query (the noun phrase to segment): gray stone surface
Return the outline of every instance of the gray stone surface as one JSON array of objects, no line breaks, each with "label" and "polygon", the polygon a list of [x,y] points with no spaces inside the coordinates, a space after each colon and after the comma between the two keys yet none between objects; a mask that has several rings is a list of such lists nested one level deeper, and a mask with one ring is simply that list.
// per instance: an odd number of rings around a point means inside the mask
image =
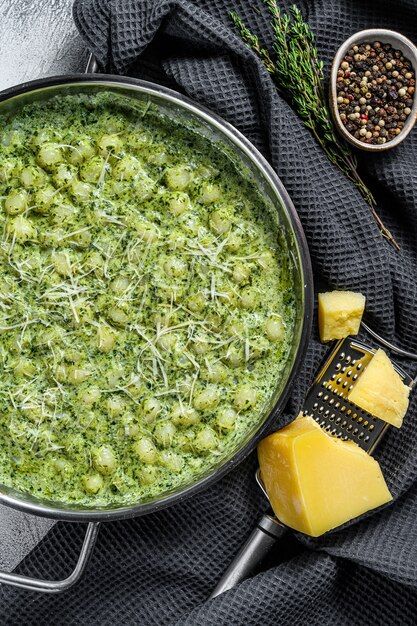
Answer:
[{"label": "gray stone surface", "polygon": [[27,515],[0,505],[0,568],[10,572],[16,566],[47,532],[54,523],[49,520]]},{"label": "gray stone surface", "polygon": [[[25,81],[51,75],[83,71],[88,55],[73,25],[71,13],[72,0],[0,0],[0,90],[4,89]],[[44,535],[52,525],[52,521],[25,515],[0,505],[0,568],[10,570],[23,558]]]},{"label": "gray stone surface", "polygon": [[71,14],[72,0],[0,0],[0,90],[28,80],[50,75],[81,71],[84,69],[87,57],[86,51],[76,31]]}]

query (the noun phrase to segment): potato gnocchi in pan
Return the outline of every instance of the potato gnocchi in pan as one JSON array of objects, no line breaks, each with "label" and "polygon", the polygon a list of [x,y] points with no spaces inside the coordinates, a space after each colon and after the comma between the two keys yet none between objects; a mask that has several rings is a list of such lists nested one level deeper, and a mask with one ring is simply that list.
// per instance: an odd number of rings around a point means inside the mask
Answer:
[{"label": "potato gnocchi in pan", "polygon": [[66,96],[25,106],[20,112],[0,118],[0,362],[2,373],[0,381],[0,483],[55,501],[100,505],[147,500],[186,484],[216,466],[221,458],[237,449],[259,420],[288,358],[294,325],[294,296],[290,256],[278,224],[270,215],[260,194],[219,146],[160,113],[155,106],[133,105],[114,94]]}]

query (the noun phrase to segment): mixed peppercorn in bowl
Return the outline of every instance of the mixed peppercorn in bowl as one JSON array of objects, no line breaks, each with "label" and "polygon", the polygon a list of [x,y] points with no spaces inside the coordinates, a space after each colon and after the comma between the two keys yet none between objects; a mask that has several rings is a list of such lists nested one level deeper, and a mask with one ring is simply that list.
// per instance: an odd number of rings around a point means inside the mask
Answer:
[{"label": "mixed peppercorn in bowl", "polygon": [[331,93],[333,115],[340,131],[346,139],[357,147],[368,150],[383,150],[393,147],[403,140],[413,127],[416,117],[415,84],[417,55],[415,46],[400,34],[380,29],[375,29],[355,34],[343,44],[336,55],[333,63]]}]

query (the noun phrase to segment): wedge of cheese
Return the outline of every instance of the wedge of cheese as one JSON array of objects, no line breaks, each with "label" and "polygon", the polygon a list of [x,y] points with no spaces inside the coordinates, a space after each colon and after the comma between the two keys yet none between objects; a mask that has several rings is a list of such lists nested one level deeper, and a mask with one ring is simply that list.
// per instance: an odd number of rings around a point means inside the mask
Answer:
[{"label": "wedge of cheese", "polygon": [[294,529],[315,537],[320,535],[366,512],[390,501],[392,497],[386,484],[378,462],[353,442],[340,440],[328,434],[310,417],[304,417],[300,414],[296,420],[287,426],[263,440],[258,446],[258,453],[261,476],[274,512],[281,522]]},{"label": "wedge of cheese", "polygon": [[320,338],[323,343],[331,340],[344,338],[350,335],[357,335],[359,331],[361,321],[365,306],[366,298],[360,293],[348,291],[334,291],[318,294],[318,314]]},{"label": "wedge of cheese", "polygon": [[402,382],[401,378],[394,368],[388,356],[383,350],[379,348],[364,371],[358,378],[352,390],[348,395],[349,400],[372,415],[381,419],[399,428],[408,409],[410,389]]}]

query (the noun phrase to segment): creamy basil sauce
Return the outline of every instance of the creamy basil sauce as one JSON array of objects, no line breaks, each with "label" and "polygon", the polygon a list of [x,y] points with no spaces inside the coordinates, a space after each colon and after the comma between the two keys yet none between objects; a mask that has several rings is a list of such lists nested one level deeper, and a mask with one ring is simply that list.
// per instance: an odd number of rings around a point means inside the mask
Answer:
[{"label": "creamy basil sauce", "polygon": [[108,93],[94,96],[68,96],[27,106],[13,116],[0,118],[0,364],[2,371],[0,383],[0,482],[15,489],[58,501],[92,505],[121,504],[150,499],[196,479],[237,448],[258,421],[285,365],[294,327],[294,301],[289,254],[278,226],[270,217],[259,193],[219,147],[159,113],[154,105],[134,104]]}]

